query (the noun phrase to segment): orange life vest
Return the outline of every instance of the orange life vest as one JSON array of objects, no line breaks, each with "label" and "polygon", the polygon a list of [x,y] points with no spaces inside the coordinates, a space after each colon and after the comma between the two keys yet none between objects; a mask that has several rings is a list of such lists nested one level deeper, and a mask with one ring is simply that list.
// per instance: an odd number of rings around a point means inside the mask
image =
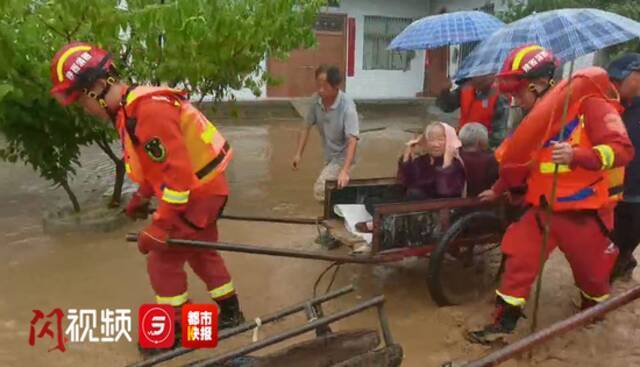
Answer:
[{"label": "orange life vest", "polygon": [[117,125],[123,145],[126,170],[132,181],[140,184],[145,181],[139,158],[134,147],[137,138],[133,137],[135,130],[136,107],[140,102],[150,98],[166,98],[177,106],[181,108],[179,126],[182,133],[194,173],[199,180],[200,184],[210,182],[224,171],[232,158],[233,152],[228,143],[215,126],[197,109],[189,101],[185,92],[167,88],[157,87],[136,87],[127,93],[124,103],[124,113],[119,113]]},{"label": "orange life vest", "polygon": [[549,138],[552,134],[556,134],[562,128],[562,118],[567,94],[571,91],[569,98],[569,107],[567,113],[567,121],[579,115],[582,101],[589,97],[598,97],[605,98],[616,107],[618,97],[615,87],[611,83],[605,70],[598,67],[590,67],[576,71],[570,80],[571,89],[568,80],[564,80],[544,95],[532,110],[528,112],[511,136],[511,144],[506,145],[501,164],[526,164],[531,160],[532,156]]},{"label": "orange life vest", "polygon": [[483,124],[491,134],[492,128],[492,123],[495,113],[495,109],[499,96],[498,91],[492,86],[487,99],[485,100],[476,98],[476,89],[471,86],[466,86],[461,88],[460,97],[460,114],[459,127],[461,128],[466,124],[472,122],[477,122]]},{"label": "orange life vest", "polygon": [[[624,167],[615,168],[596,171],[589,170],[579,167],[571,168],[566,165],[557,165],[558,176],[555,201],[553,205],[554,211],[598,209],[621,199],[624,177]],[[565,126],[564,139],[560,139],[559,134],[548,139],[543,146],[534,156],[528,181],[528,189],[526,197],[527,202],[533,205],[538,206],[544,203],[550,204],[550,198],[552,190],[554,173],[556,169],[556,164],[552,162],[552,141],[564,141],[575,147],[582,147],[590,150],[594,148],[585,130],[583,116],[577,116]],[[611,164],[613,164],[613,151],[608,148],[606,155],[610,154]]]}]

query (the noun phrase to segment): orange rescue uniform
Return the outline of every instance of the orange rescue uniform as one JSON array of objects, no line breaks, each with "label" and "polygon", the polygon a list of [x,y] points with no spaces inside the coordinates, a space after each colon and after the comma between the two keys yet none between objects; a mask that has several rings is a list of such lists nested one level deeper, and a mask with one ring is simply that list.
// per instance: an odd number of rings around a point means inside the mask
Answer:
[{"label": "orange rescue uniform", "polygon": [[495,87],[492,86],[487,99],[478,99],[476,95],[476,89],[469,85],[462,87],[460,94],[460,113],[459,126],[460,130],[465,124],[472,122],[477,122],[483,124],[487,129],[490,134],[493,131],[492,126],[495,113],[495,108],[499,98],[499,94]]},{"label": "orange rescue uniform", "polygon": [[140,185],[138,195],[148,198],[154,195],[158,200],[158,207],[151,224],[139,235],[139,250],[147,255],[147,269],[158,303],[168,304],[179,307],[188,301],[187,280],[184,265],[187,261],[196,274],[204,281],[213,300],[223,300],[235,294],[233,283],[222,259],[217,252],[212,250],[172,247],[168,247],[165,242],[167,238],[175,238],[217,241],[218,235],[216,222],[224,207],[229,191],[224,171],[232,156],[232,150],[213,124],[200,112],[190,104],[185,94],[165,88],[138,87],[130,88],[124,96],[116,124],[123,146],[128,176]]},{"label": "orange rescue uniform", "polygon": [[620,196],[621,182],[620,171],[633,157],[634,151],[615,105],[601,97],[589,97],[580,102],[577,115],[569,117],[564,136],[555,135],[547,140],[528,165],[501,169],[501,178],[492,188],[498,195],[510,187],[527,184],[526,200],[531,207],[518,222],[512,224],[503,236],[502,249],[506,257],[505,272],[497,293],[506,303],[516,306],[524,306],[532,284],[539,272],[539,262],[542,239],[542,225],[544,221],[544,207],[549,204],[555,166],[551,159],[553,141],[568,142],[575,148],[571,165],[558,165],[557,197],[554,203],[546,256],[557,247],[561,248],[571,266],[576,283],[585,298],[598,302],[607,298],[609,293],[609,276],[618,252],[607,235],[612,225],[614,203]]}]

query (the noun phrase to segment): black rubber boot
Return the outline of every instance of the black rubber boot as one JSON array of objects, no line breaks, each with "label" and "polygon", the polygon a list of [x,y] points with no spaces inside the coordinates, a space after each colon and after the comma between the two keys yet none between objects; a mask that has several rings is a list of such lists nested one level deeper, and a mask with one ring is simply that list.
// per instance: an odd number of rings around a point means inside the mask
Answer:
[{"label": "black rubber boot", "polygon": [[582,294],[581,295],[581,302],[580,311],[583,311],[588,309],[596,305],[597,305],[598,302],[595,301],[586,297]]},{"label": "black rubber boot", "polygon": [[499,297],[498,298],[493,316],[495,318],[493,323],[486,326],[482,330],[472,331],[467,333],[467,339],[471,342],[485,345],[489,345],[501,340],[507,335],[513,332],[519,319],[523,316],[522,307],[515,306],[507,304]]},{"label": "black rubber boot", "polygon": [[218,329],[221,330],[237,326],[244,322],[245,319],[240,309],[239,301],[237,295],[234,295],[230,297],[220,301],[216,301],[220,309]]},{"label": "black rubber boot", "polygon": [[631,279],[633,271],[638,264],[633,255],[626,255],[620,254],[617,260],[611,275],[610,280],[611,283],[617,280],[627,281]]},{"label": "black rubber boot", "polygon": [[[580,311],[583,311],[595,306],[599,303],[599,302],[592,299],[588,298],[581,292],[581,302]],[[599,316],[594,318],[591,322],[592,323],[597,323],[603,321],[604,321],[605,317],[603,316]]]}]

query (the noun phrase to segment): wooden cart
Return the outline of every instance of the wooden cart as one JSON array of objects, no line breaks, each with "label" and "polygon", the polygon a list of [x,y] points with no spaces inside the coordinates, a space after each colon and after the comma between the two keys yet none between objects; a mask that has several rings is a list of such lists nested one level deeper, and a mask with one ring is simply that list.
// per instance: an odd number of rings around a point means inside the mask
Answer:
[{"label": "wooden cart", "polygon": [[[401,260],[408,257],[428,257],[427,286],[435,302],[440,306],[464,303],[494,289],[502,269],[502,255],[498,245],[508,224],[518,216],[517,211],[502,201],[489,204],[470,198],[459,198],[406,202],[396,202],[374,205],[372,250],[367,256],[371,263],[381,263]],[[325,226],[341,240],[340,232],[344,232],[344,226],[334,210],[336,204],[363,204],[368,197],[402,197],[402,190],[394,178],[353,179],[346,188],[338,189],[336,181],[327,181],[323,217]]]}]

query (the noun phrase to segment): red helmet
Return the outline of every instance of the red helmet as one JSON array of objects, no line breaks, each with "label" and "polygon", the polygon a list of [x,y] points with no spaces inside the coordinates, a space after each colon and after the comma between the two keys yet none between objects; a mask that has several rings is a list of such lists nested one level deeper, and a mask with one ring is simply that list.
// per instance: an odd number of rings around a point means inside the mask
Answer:
[{"label": "red helmet", "polygon": [[112,59],[109,53],[102,49],[83,42],[74,42],[66,45],[55,54],[51,64],[51,76],[53,87],[50,92],[62,105],[66,106],[76,101],[83,89],[88,89],[99,79],[109,75],[112,69]]},{"label": "red helmet", "polygon": [[504,93],[513,93],[528,85],[530,80],[542,77],[547,77],[552,78],[559,64],[558,60],[551,51],[545,49],[538,45],[527,45],[512,50],[506,59],[500,72],[496,75],[500,91]]}]

